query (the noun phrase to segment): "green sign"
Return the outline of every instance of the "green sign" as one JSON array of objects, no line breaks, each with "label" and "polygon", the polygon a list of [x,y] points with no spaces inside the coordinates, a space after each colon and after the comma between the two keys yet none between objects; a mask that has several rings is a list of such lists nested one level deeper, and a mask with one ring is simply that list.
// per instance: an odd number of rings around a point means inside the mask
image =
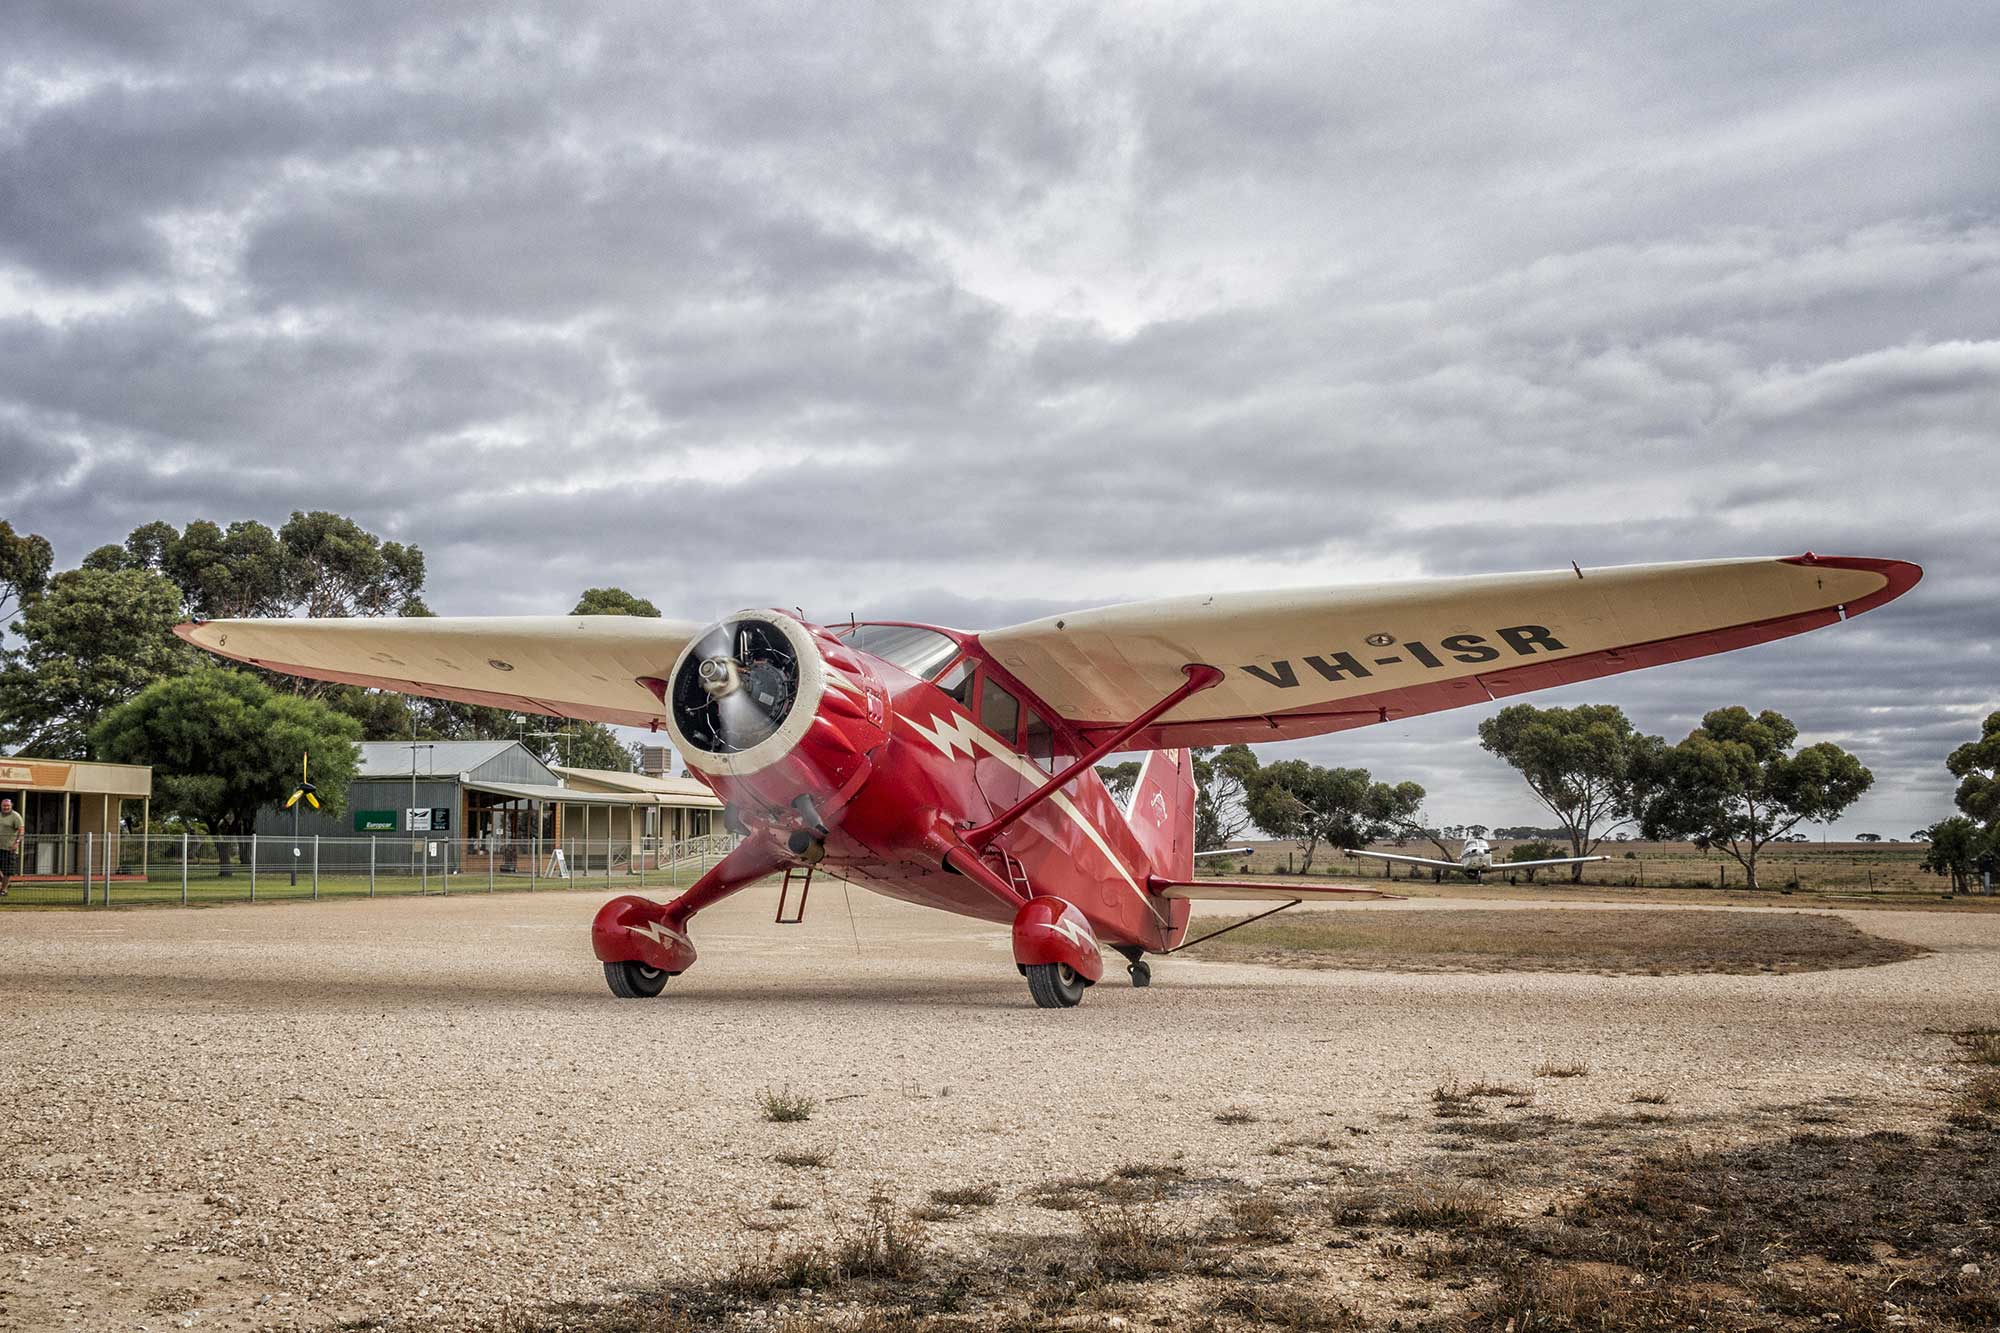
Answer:
[{"label": "green sign", "polygon": [[394,810],[356,810],[353,815],[354,829],[359,832],[397,831],[397,818]]}]

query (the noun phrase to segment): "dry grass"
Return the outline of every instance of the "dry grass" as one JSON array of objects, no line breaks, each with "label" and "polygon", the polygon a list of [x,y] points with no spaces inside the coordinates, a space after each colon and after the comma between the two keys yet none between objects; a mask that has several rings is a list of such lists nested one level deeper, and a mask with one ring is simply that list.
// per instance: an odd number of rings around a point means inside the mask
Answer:
[{"label": "dry grass", "polygon": [[1192,1265],[1197,1250],[1190,1236],[1163,1223],[1155,1210],[1143,1208],[1116,1208],[1093,1213],[1084,1218],[1084,1233],[1094,1255],[1095,1268],[1100,1276],[1113,1281],[1145,1280],[1184,1271]]},{"label": "dry grass", "polygon": [[771,1159],[776,1164],[791,1168],[823,1168],[829,1165],[832,1159],[832,1153],[828,1150],[787,1150],[773,1155]]},{"label": "dry grass", "polygon": [[1333,1297],[1302,1291],[1287,1284],[1262,1287],[1243,1287],[1219,1293],[1210,1304],[1219,1313],[1240,1318],[1259,1328],[1289,1329],[1293,1333],[1338,1333],[1370,1327],[1368,1322],[1343,1302]]},{"label": "dry grass", "polygon": [[1974,1076],[1958,1093],[1949,1113],[1949,1123],[1962,1128],[1983,1129],[1992,1128],[1996,1121],[2000,1121],[2000,1073],[1982,1072]]},{"label": "dry grass", "polygon": [[1386,1210],[1384,1217],[1392,1225],[1420,1229],[1451,1230],[1475,1227],[1486,1220],[1493,1210],[1492,1196],[1461,1181],[1449,1179],[1438,1179],[1413,1183]]},{"label": "dry grass", "polygon": [[1631,1100],[1634,1104],[1651,1105],[1665,1105],[1670,1103],[1672,1099],[1671,1093],[1662,1085],[1649,1085],[1636,1090],[1632,1095]]},{"label": "dry grass", "polygon": [[820,1105],[817,1099],[801,1093],[796,1093],[788,1086],[780,1090],[764,1088],[759,1096],[759,1105],[764,1119],[775,1123],[791,1123],[808,1121]]},{"label": "dry grass", "polygon": [[1297,1225],[1290,1209],[1282,1199],[1269,1193],[1260,1192],[1229,1201],[1217,1227],[1218,1234],[1239,1239],[1263,1242],[1280,1242],[1288,1240],[1296,1233]]},{"label": "dry grass", "polygon": [[1841,917],[1813,913],[1761,914],[1709,911],[1602,911],[1465,909],[1428,911],[1294,912],[1236,931],[1200,948],[1206,957],[1301,967],[1463,972],[1542,971],[1656,975],[1711,973],[1788,973],[1878,965],[1921,956],[1926,949],[1866,933]]},{"label": "dry grass", "polygon": [[1546,1058],[1532,1070],[1534,1076],[1540,1078],[1556,1078],[1563,1079],[1589,1076],[1592,1068],[1587,1060]]},{"label": "dry grass", "polygon": [[971,1206],[984,1207],[994,1205],[998,1199],[998,1188],[990,1183],[975,1183],[967,1185],[931,1190],[928,1196],[931,1203],[958,1207]]},{"label": "dry grass", "polygon": [[1232,1106],[1216,1113],[1213,1118],[1217,1123],[1228,1126],[1239,1126],[1258,1122],[1259,1118],[1256,1114],[1244,1108]]},{"label": "dry grass", "polygon": [[1951,1039],[1961,1052],[1961,1059],[1967,1062],[1989,1066],[2000,1066],[2000,1029],[1988,1028],[1977,1028],[1957,1031],[1950,1034]]}]

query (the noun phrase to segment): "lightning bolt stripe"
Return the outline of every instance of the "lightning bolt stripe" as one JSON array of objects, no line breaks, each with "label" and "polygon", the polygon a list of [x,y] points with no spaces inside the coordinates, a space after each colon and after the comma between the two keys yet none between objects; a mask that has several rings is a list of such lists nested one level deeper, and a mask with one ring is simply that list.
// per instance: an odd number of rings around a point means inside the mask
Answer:
[{"label": "lightning bolt stripe", "polygon": [[664,925],[664,923],[656,921],[642,925],[628,925],[624,927],[631,933],[647,938],[664,947],[670,947],[667,942],[671,941],[693,948],[692,941],[687,935]]},{"label": "lightning bolt stripe", "polygon": [[[928,726],[906,714],[899,717],[947,758],[958,756],[974,758],[979,750],[1004,763],[1036,787],[1049,776],[978,726],[969,717],[952,714],[941,716],[934,713]],[[1065,792],[1058,790],[1047,799],[1073,821],[1158,922],[1162,920],[1157,907],[1094,825],[1085,817]]]}]

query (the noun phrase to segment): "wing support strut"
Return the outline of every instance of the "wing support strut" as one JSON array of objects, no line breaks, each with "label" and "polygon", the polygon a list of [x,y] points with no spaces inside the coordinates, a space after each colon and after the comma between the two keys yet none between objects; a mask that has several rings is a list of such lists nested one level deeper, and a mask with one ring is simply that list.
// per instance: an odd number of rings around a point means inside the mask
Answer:
[{"label": "wing support strut", "polygon": [[1194,694],[1213,687],[1224,679],[1224,672],[1207,664],[1191,663],[1182,667],[1186,681],[1136,718],[1113,732],[1022,800],[986,823],[963,832],[963,841],[975,851],[981,851],[1001,833],[1029,811],[1167,712]]}]

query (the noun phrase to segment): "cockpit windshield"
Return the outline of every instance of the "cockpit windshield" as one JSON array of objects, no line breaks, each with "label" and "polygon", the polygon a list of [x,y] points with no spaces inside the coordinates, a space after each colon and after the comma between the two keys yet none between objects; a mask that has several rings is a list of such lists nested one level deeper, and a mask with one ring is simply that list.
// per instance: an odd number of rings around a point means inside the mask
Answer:
[{"label": "cockpit windshield", "polygon": [[859,624],[842,636],[846,643],[905,670],[923,679],[932,679],[958,652],[958,644],[948,636],[933,630],[915,627],[878,624]]}]

